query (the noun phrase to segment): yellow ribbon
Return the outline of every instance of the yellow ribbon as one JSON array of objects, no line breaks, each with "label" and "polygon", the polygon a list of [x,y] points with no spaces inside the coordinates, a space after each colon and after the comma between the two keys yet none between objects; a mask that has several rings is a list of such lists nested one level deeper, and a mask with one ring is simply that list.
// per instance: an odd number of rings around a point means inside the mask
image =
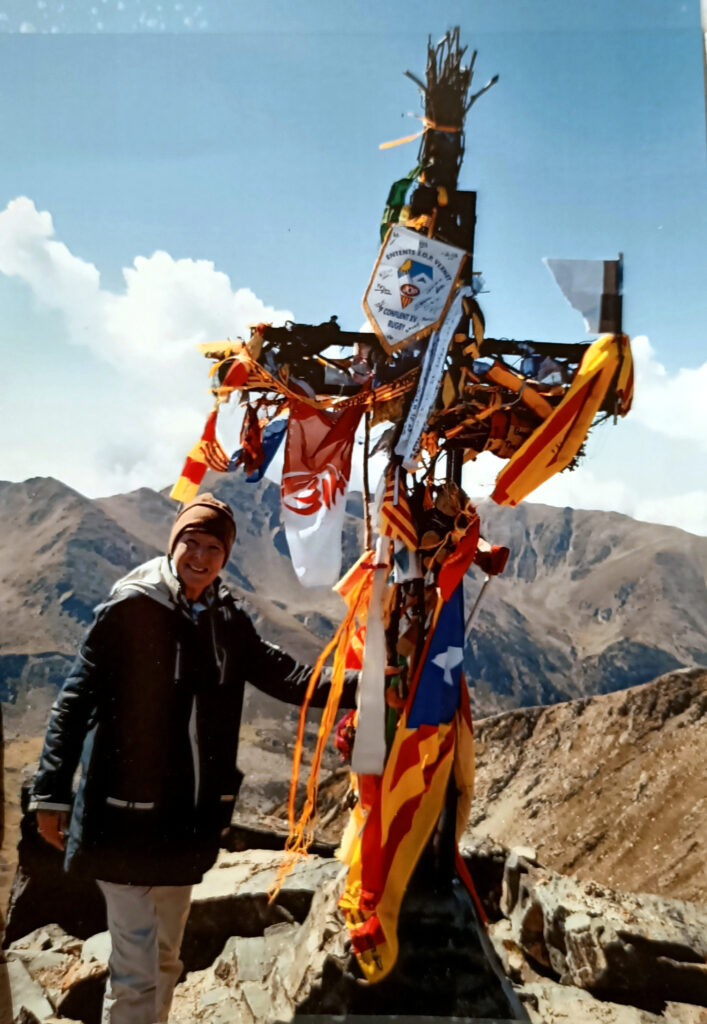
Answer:
[{"label": "yellow ribbon", "polygon": [[460,126],[445,126],[439,125],[424,116],[416,115],[414,116],[423,123],[423,127],[420,131],[405,137],[383,143],[379,145],[379,149],[383,150],[393,148],[413,141],[419,138],[430,130],[447,133],[456,133],[462,130]]}]

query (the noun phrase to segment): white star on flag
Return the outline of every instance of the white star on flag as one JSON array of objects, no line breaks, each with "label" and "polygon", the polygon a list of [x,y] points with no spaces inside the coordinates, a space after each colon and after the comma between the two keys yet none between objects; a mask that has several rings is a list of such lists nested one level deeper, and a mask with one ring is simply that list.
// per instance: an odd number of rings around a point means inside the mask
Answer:
[{"label": "white star on flag", "polygon": [[444,652],[440,652],[432,661],[433,664],[444,671],[443,679],[445,684],[453,685],[452,671],[463,661],[463,649],[455,646],[449,646]]}]

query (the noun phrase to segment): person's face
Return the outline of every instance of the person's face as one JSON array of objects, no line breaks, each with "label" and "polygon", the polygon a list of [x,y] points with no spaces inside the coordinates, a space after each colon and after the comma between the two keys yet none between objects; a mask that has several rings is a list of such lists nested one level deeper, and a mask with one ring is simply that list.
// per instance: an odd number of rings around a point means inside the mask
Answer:
[{"label": "person's face", "polygon": [[204,531],[190,528],[182,533],[175,546],[172,556],[177,575],[182,583],[185,595],[188,600],[197,600],[208,586],[215,580],[225,563],[226,555],[224,547],[216,537]]}]

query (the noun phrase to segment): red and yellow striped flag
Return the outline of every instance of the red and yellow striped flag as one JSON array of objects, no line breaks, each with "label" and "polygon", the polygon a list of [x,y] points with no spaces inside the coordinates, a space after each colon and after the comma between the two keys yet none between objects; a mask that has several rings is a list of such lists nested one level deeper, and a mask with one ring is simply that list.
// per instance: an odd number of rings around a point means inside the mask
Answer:
[{"label": "red and yellow striped flag", "polygon": [[419,543],[417,531],[412,514],[400,466],[394,466],[388,470],[384,495],[380,511],[381,525],[381,534],[399,540],[410,550],[415,551]]},{"label": "red and yellow striped flag", "polygon": [[218,408],[209,413],[201,438],[188,454],[181,473],[170,494],[171,498],[179,502],[186,503],[195,497],[208,467],[224,471],[228,463],[228,459],[215,435]]},{"label": "red and yellow striped flag", "polygon": [[[388,758],[364,822],[358,813],[358,836],[354,838],[349,858],[350,867],[345,890],[340,902],[359,964],[367,980],[375,983],[389,974],[398,956],[397,924],[401,903],[412,872],[439,819],[452,770],[460,793],[457,815],[457,839],[468,818],[473,782],[473,737],[468,697],[461,667],[464,621],[462,587],[438,611],[437,623],[428,635],[417,680],[413,682],[405,710],[399,722]],[[464,883],[471,885],[465,872],[459,871]]]},{"label": "red and yellow striped flag", "polygon": [[619,414],[623,416],[629,410],[633,392],[633,371],[629,339],[624,335],[604,335],[595,341],[586,351],[569,389],[560,403],[512,457],[499,474],[491,498],[500,505],[516,505],[542,483],[567,467],[578,452],[612,384],[617,396]]}]

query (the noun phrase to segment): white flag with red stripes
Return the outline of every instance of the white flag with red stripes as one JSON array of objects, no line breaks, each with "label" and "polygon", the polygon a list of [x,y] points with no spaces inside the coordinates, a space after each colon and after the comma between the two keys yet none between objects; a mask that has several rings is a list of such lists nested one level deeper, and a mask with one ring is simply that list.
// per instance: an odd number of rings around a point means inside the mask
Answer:
[{"label": "white flag with red stripes", "polygon": [[348,409],[341,413],[329,412],[311,407],[302,402],[292,402],[290,412],[281,485],[282,517],[293,566],[300,582],[306,587],[331,586],[339,579],[341,564],[341,538],[355,433],[363,410],[362,406]]}]

